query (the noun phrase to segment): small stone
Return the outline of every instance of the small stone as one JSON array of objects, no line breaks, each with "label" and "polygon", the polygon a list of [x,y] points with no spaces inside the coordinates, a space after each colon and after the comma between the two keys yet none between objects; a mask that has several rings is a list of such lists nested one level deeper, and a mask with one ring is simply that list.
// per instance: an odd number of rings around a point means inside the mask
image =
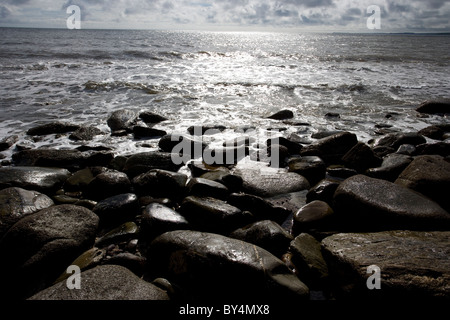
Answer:
[{"label": "small stone", "polygon": [[96,200],[100,200],[116,195],[127,193],[131,190],[131,183],[128,177],[125,173],[120,172],[111,170],[111,171],[104,172],[97,175],[94,179],[90,181],[86,188],[86,196],[91,199]]},{"label": "small stone", "polygon": [[341,181],[336,179],[326,178],[319,182],[309,190],[306,197],[308,203],[316,200],[320,200],[332,205],[333,200],[333,196],[335,192]]},{"label": "small stone", "polygon": [[107,227],[112,226],[116,226],[127,221],[133,220],[139,213],[139,203],[136,195],[131,193],[126,193],[113,196],[105,199],[97,203],[93,210],[100,218],[100,222],[102,226]]},{"label": "small stone", "polygon": [[90,140],[92,140],[95,136],[103,134],[103,132],[99,129],[95,127],[91,126],[89,127],[81,127],[74,131],[69,137],[69,139],[77,141]]},{"label": "small stone", "polygon": [[20,138],[16,135],[11,135],[13,136],[9,136],[1,140],[0,141],[0,151],[4,151],[7,150],[13,146],[19,139]]},{"label": "small stone", "polygon": [[188,194],[201,197],[203,196],[207,196],[219,199],[226,200],[230,193],[227,187],[220,183],[208,179],[200,178],[192,178],[187,185]]},{"label": "small stone", "polygon": [[298,235],[303,232],[307,232],[312,229],[329,229],[332,224],[332,218],[334,215],[334,211],[325,201],[316,200],[307,204],[301,208],[294,214],[293,227],[293,234]]},{"label": "small stone", "polygon": [[42,136],[42,135],[57,134],[66,133],[74,131],[80,128],[80,126],[67,123],[56,122],[53,122],[35,127],[32,128],[27,131],[27,135]]},{"label": "small stone", "polygon": [[168,120],[167,118],[157,114],[150,112],[146,111],[148,112],[144,112],[140,113],[139,118],[143,120],[146,123],[154,124]]},{"label": "small stone", "polygon": [[290,119],[294,118],[294,115],[292,111],[288,110],[281,110],[276,113],[271,115],[272,116],[267,117],[268,119],[279,120],[283,120]]},{"label": "small stone", "polygon": [[131,240],[137,236],[139,230],[137,226],[134,222],[127,222],[108,232],[95,241],[95,246],[101,248],[108,245],[112,243],[118,244],[120,242]]},{"label": "small stone", "polygon": [[303,157],[291,159],[288,164],[289,166],[289,172],[294,172],[304,177],[309,181],[310,185],[314,185],[325,177],[326,167],[325,163],[320,157],[314,156],[301,156]]},{"label": "small stone", "polygon": [[137,116],[137,112],[130,110],[118,110],[114,112],[113,112],[107,121],[108,126],[110,127],[112,132],[114,132],[120,130],[130,130],[130,129],[136,120]]},{"label": "small stone", "polygon": [[167,135],[167,132],[163,130],[156,129],[148,127],[136,126],[134,126],[133,129],[134,138],[137,139],[145,139],[161,137]]}]

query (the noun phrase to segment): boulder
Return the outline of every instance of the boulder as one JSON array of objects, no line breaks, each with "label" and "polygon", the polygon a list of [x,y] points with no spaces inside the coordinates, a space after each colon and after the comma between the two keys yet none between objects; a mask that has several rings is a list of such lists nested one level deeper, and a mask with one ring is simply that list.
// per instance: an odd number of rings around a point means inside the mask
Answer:
[{"label": "boulder", "polygon": [[16,135],[12,135],[7,137],[6,137],[1,140],[0,141],[0,151],[4,151],[7,150],[13,146],[19,139],[20,138]]},{"label": "boulder", "polygon": [[450,101],[445,100],[439,101],[431,100],[433,101],[426,101],[424,102],[416,108],[416,111],[421,113],[432,114],[441,114],[450,113]]},{"label": "boulder", "polygon": [[316,200],[309,203],[302,207],[294,214],[293,227],[292,231],[294,235],[298,235],[303,232],[306,232],[312,229],[327,230],[333,226],[333,222],[334,212],[332,208],[325,202],[318,200]]},{"label": "boulder", "polygon": [[443,157],[449,156],[450,154],[450,143],[446,142],[439,142],[435,143],[429,143],[417,145],[416,149],[416,153],[419,155],[439,155]]},{"label": "boulder", "polygon": [[373,148],[377,147],[392,148],[396,151],[402,144],[409,144],[415,146],[421,144],[426,143],[426,139],[421,135],[417,133],[413,132],[407,133],[391,133],[384,136],[374,141]]},{"label": "boulder", "polygon": [[154,138],[161,137],[167,135],[167,132],[163,130],[156,129],[148,127],[138,126],[134,126],[133,129],[134,138],[137,139]]},{"label": "boulder", "polygon": [[93,170],[90,169],[92,168],[86,168],[75,172],[65,181],[64,186],[65,191],[84,191],[88,185],[94,178],[95,176]]},{"label": "boulder", "polygon": [[443,140],[443,136],[445,132],[442,128],[437,125],[432,125],[418,131],[420,132],[417,133],[420,134],[431,139],[438,140]]},{"label": "boulder", "polygon": [[90,181],[86,188],[85,195],[88,198],[94,200],[101,200],[112,196],[130,192],[131,190],[131,183],[128,177],[125,173],[113,170],[111,170],[98,174],[95,178]]},{"label": "boulder", "polygon": [[137,112],[130,110],[117,110],[111,114],[107,121],[107,125],[111,128],[111,131],[127,130],[128,132],[136,120],[137,116]]},{"label": "boulder", "polygon": [[382,162],[380,167],[372,168],[368,169],[366,172],[367,175],[374,178],[386,180],[394,182],[403,170],[412,162],[413,158],[406,155],[392,153],[385,157]]},{"label": "boulder", "polygon": [[229,237],[254,244],[268,251],[279,258],[286,252],[290,242],[293,240],[293,237],[276,222],[269,220],[262,220],[238,229],[229,234]]},{"label": "boulder", "polygon": [[303,156],[299,158],[294,158],[288,162],[289,172],[294,172],[304,177],[309,181],[310,185],[313,185],[317,183],[325,177],[326,170],[326,166],[323,160],[316,156]]},{"label": "boulder", "polygon": [[124,171],[126,173],[131,177],[134,177],[140,174],[145,173],[153,169],[160,169],[168,171],[172,171],[176,172],[180,168],[183,162],[175,163],[172,158],[176,158],[179,156],[171,153],[157,152],[145,152],[141,153],[135,154],[128,158],[125,164]]},{"label": "boulder", "polygon": [[412,189],[425,195],[434,200],[450,213],[450,199],[449,195],[450,187],[450,163],[446,161],[443,157],[436,155],[417,156],[399,176],[395,182],[397,184]]},{"label": "boulder", "polygon": [[220,301],[231,296],[235,299],[261,299],[267,300],[275,299],[279,301],[309,299],[309,289],[293,274],[283,262],[264,249],[249,243],[216,234],[191,231],[172,231],[164,234],[155,239],[148,248],[148,260],[154,262],[149,265],[151,273],[167,279],[183,288],[185,297],[191,299],[206,299],[210,301]]},{"label": "boulder", "polygon": [[137,196],[132,193],[124,193],[126,194],[121,194],[110,197],[98,202],[92,210],[100,217],[100,223],[102,227],[116,226],[127,221],[132,220],[139,214],[139,208],[140,208]]},{"label": "boulder", "polygon": [[83,126],[74,131],[69,137],[69,139],[77,141],[88,141],[92,140],[95,136],[99,135],[104,134],[103,131],[93,126],[91,126],[87,127]]},{"label": "boulder", "polygon": [[286,147],[289,153],[289,154],[293,155],[300,154],[301,150],[303,147],[302,145],[289,139],[282,137],[278,137],[276,138],[272,138],[267,140],[266,143],[267,147],[269,147],[273,145],[280,145]]},{"label": "boulder", "polygon": [[263,172],[257,169],[245,168],[247,169],[237,169],[234,173],[242,177],[243,181],[242,188],[244,192],[265,198],[288,193],[300,191],[307,189],[309,189],[310,185],[307,179],[297,173],[281,171],[271,171]]},{"label": "boulder", "polygon": [[335,179],[327,178],[320,181],[309,190],[307,194],[307,202],[311,202],[315,200],[320,200],[332,205],[333,201],[333,197],[335,192],[341,181]]},{"label": "boulder", "polygon": [[290,119],[294,118],[294,114],[292,111],[288,110],[283,110],[276,112],[277,113],[271,115],[267,117],[268,119],[279,120],[283,120]]},{"label": "boulder", "polygon": [[181,199],[186,193],[185,189],[188,178],[185,174],[164,170],[154,169],[137,176],[132,179],[132,184],[136,193],[139,195],[149,195],[155,197],[167,197],[173,199]]},{"label": "boulder", "polygon": [[329,272],[327,264],[323,257],[321,250],[321,243],[308,233],[301,233],[290,243],[289,250],[292,254],[291,260],[295,267],[297,273],[308,287],[312,289],[318,288],[323,289],[328,279]]},{"label": "boulder", "polygon": [[46,149],[31,149],[29,150],[24,150],[13,154],[12,159],[16,166],[33,166],[50,167],[65,168],[71,170],[80,169],[86,165],[87,159],[87,154],[84,153],[77,150],[68,150]]},{"label": "boulder", "polygon": [[91,211],[82,207],[71,205],[61,205],[50,207],[29,215],[21,219],[9,229],[0,242],[0,253],[4,258],[1,265],[2,285],[1,296],[24,298],[28,297],[51,284],[63,271],[68,264],[93,245],[99,221],[98,217]]},{"label": "boulder", "polygon": [[152,112],[147,111],[139,114],[139,118],[145,122],[146,123],[154,124],[168,120],[167,118],[160,115],[156,114]]},{"label": "boulder", "polygon": [[436,203],[421,194],[409,189],[387,181],[372,178],[362,175],[357,175],[346,180],[340,184],[335,193],[334,198],[334,209],[341,217],[347,221],[347,226],[358,231],[380,231],[397,229],[418,230],[446,230],[450,228],[450,215]]},{"label": "boulder", "polygon": [[[422,300],[437,299],[448,299],[450,292],[450,261],[448,257],[450,253],[450,232],[389,231],[373,233],[347,233],[332,235],[322,241],[322,252],[328,266],[337,298],[359,299],[378,298],[388,301],[397,301],[401,296],[401,299],[418,299]],[[380,283],[380,290],[373,289],[369,290],[367,286],[368,281],[372,286],[375,282],[368,278],[374,274],[368,267],[375,266],[379,267]]]},{"label": "boulder", "polygon": [[180,212],[193,226],[202,231],[208,231],[220,233],[226,233],[248,224],[250,218],[243,212],[239,209],[221,200],[208,197],[203,197],[203,198],[192,196],[184,198],[180,208]]},{"label": "boulder", "polygon": [[68,123],[58,122],[51,122],[46,124],[37,126],[29,129],[27,132],[27,135],[38,136],[53,134],[61,134],[71,132],[76,130],[80,128],[80,126]]},{"label": "boulder", "polygon": [[97,239],[95,242],[95,247],[102,248],[110,244],[117,244],[137,238],[139,233],[139,229],[135,222],[127,222],[111,230]]},{"label": "boulder", "polygon": [[341,132],[318,140],[314,142],[314,143],[303,148],[301,152],[301,156],[318,156],[328,164],[333,164],[340,163],[342,158],[349,150],[355,146],[358,142],[356,135],[348,132]]},{"label": "boulder", "polygon": [[31,190],[35,190],[39,192],[53,192],[61,187],[66,179],[70,176],[70,172],[65,169],[34,167],[19,167],[6,167],[0,168],[0,189],[11,187],[17,187]]},{"label": "boulder", "polygon": [[189,195],[201,197],[211,197],[219,199],[226,200],[230,193],[227,187],[220,183],[208,179],[200,178],[192,178],[187,185],[187,190]]},{"label": "boulder", "polygon": [[342,157],[342,161],[347,167],[355,169],[358,173],[362,173],[366,171],[366,170],[370,168],[377,167],[381,164],[381,159],[375,156],[371,148],[367,145],[365,143],[359,142]]},{"label": "boulder", "polygon": [[230,191],[235,192],[240,191],[242,187],[243,181],[241,177],[237,175],[231,173],[228,169],[224,168],[222,168],[226,170],[217,170],[206,172],[199,177],[201,178],[211,180],[222,184],[226,186]]},{"label": "boulder", "polygon": [[80,273],[81,285],[81,289],[69,289],[65,281],[60,282],[30,297],[30,300],[108,300],[112,301],[123,300],[169,300],[167,293],[154,285],[141,279],[128,269],[124,267],[116,265],[103,265]]},{"label": "boulder", "polygon": [[187,160],[198,158],[203,155],[203,150],[208,146],[202,140],[188,135],[178,134],[169,134],[164,136],[159,140],[158,145],[161,150],[165,152],[181,154],[182,157]]},{"label": "boulder", "polygon": [[21,188],[11,187],[0,191],[0,239],[12,225],[27,215],[31,214],[54,205],[53,200],[44,194],[34,191],[29,191]]}]

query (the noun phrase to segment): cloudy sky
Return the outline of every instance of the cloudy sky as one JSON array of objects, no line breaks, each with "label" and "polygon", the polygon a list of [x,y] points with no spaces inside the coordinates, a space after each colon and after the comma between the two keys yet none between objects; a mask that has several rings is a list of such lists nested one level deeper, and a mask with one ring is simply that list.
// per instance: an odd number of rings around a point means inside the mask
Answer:
[{"label": "cloudy sky", "polygon": [[450,0],[302,0],[0,0],[0,26],[27,27],[66,28],[66,22],[70,15],[65,11],[69,5],[77,5],[81,10],[81,29],[97,28],[130,29],[174,29],[239,30],[269,30],[367,32],[367,20],[373,14],[366,11],[369,6],[375,5],[380,8],[381,30],[375,30],[381,32],[450,32]]}]

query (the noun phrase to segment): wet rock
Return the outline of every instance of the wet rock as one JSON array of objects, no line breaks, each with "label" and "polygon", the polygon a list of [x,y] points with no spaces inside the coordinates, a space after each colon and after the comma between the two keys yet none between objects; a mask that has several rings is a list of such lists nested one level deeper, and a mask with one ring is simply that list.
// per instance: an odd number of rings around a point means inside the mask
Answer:
[{"label": "wet rock", "polygon": [[346,180],[338,187],[334,196],[334,208],[342,217],[346,219],[348,227],[355,228],[359,231],[364,230],[374,231],[399,229],[418,230],[444,230],[450,228],[450,215],[436,203],[422,195],[409,189],[387,181],[376,179],[361,175],[357,175]]},{"label": "wet rock", "polygon": [[226,128],[226,127],[222,125],[194,125],[196,126],[191,126],[186,130],[188,131],[190,135],[196,136],[207,135],[212,135],[217,134],[227,129]]},{"label": "wet rock", "polygon": [[318,140],[312,144],[303,148],[301,152],[301,156],[318,156],[328,164],[334,164],[339,163],[344,155],[354,146],[358,143],[356,135],[348,132],[342,132]]},{"label": "wet rock", "polygon": [[314,185],[325,177],[326,167],[324,161],[320,158],[316,156],[301,156],[303,157],[291,159],[288,164],[289,166],[289,172],[294,172],[304,177],[309,181],[310,185]]},{"label": "wet rock", "polygon": [[416,153],[416,149],[414,145],[408,144],[401,144],[396,152],[397,154],[401,154],[411,156],[415,154]]},{"label": "wet rock", "polygon": [[321,252],[321,243],[312,236],[306,233],[303,233],[299,235],[290,243],[289,250],[292,254],[291,260],[301,278],[311,289],[318,288],[323,288],[327,281],[329,273],[328,267],[326,261],[325,261]]},{"label": "wet rock", "polygon": [[90,181],[86,188],[85,194],[87,198],[94,200],[101,200],[112,196],[130,192],[131,190],[131,183],[128,177],[125,173],[111,170],[111,171],[104,172],[97,175],[94,179]]},{"label": "wet rock", "polygon": [[64,188],[67,191],[83,191],[94,178],[95,177],[91,169],[90,168],[86,168],[76,172],[65,181]]},{"label": "wet rock", "polygon": [[169,300],[167,293],[154,285],[141,279],[128,269],[124,267],[116,265],[104,265],[85,271],[80,274],[81,282],[81,290],[69,290],[65,281],[60,282],[32,296],[29,300],[125,300]]},{"label": "wet rock", "polygon": [[[450,262],[448,258],[450,245],[450,232],[387,231],[375,233],[337,234],[322,240],[322,251],[330,272],[336,290],[335,295],[339,298],[381,298],[385,300],[402,298],[409,299],[413,298],[426,299],[448,299],[449,290],[447,285],[450,280]],[[380,267],[381,279],[381,290],[368,290],[366,283],[371,273],[367,268],[372,265]]]},{"label": "wet rock", "polygon": [[77,198],[72,197],[65,195],[56,195],[52,197],[53,199],[56,204],[74,204],[80,200]]},{"label": "wet rock", "polygon": [[380,138],[375,141],[373,147],[388,147],[397,150],[401,145],[406,144],[410,144],[414,146],[421,144],[426,143],[426,139],[423,136],[413,132],[409,133],[394,133],[388,134]]},{"label": "wet rock", "polygon": [[270,159],[270,164],[268,164],[272,167],[282,168],[286,167],[287,163],[287,159],[290,153],[289,152],[288,148],[284,146],[276,144],[271,144],[267,151],[269,159]]},{"label": "wet rock", "polygon": [[272,197],[277,195],[300,191],[302,190],[309,189],[310,185],[306,178],[294,172],[277,172],[273,171],[261,172],[260,170],[248,168],[244,170],[238,169],[234,172],[237,175],[241,176],[243,180],[243,185],[242,187],[244,192],[266,198],[267,197]]},{"label": "wet rock", "polygon": [[157,114],[150,112],[146,111],[148,112],[143,112],[139,114],[139,118],[143,120],[145,123],[149,124],[154,124],[162,122],[168,120],[167,118]]},{"label": "wet rock", "polygon": [[87,157],[86,154],[76,150],[67,150],[45,149],[32,149],[18,152],[13,154],[12,159],[16,166],[33,166],[50,167],[65,168],[71,170],[76,170],[85,166]]},{"label": "wet rock", "polygon": [[311,202],[315,200],[320,200],[332,205],[333,199],[334,194],[341,181],[334,179],[327,178],[320,181],[309,190],[306,196],[307,202]]},{"label": "wet rock", "polygon": [[328,114],[327,112],[324,116],[325,118],[330,119],[340,119],[340,115],[339,113],[335,113],[329,112]]},{"label": "wet rock", "polygon": [[132,220],[139,214],[139,203],[136,195],[131,193],[126,193],[113,196],[105,199],[97,203],[93,210],[100,218],[101,225],[106,227],[111,226],[116,226],[124,222]]},{"label": "wet rock", "polygon": [[253,195],[242,193],[234,193],[229,196],[227,202],[236,207],[237,207],[243,211],[247,211],[251,212],[255,219],[260,220],[271,220],[280,224],[284,222],[290,213],[291,212],[283,207],[274,205],[274,204],[260,197]]},{"label": "wet rock", "polygon": [[44,194],[34,191],[30,191],[20,188],[12,187],[0,191],[0,239],[12,225],[27,215],[34,213],[54,205],[53,200]]},{"label": "wet rock", "polygon": [[61,274],[68,264],[93,245],[99,219],[93,212],[85,208],[71,205],[61,205],[47,208],[23,218],[11,227],[0,241],[0,254],[5,258],[0,266],[2,277],[2,295],[6,294],[9,298],[14,297],[26,298],[49,285]]},{"label": "wet rock", "polygon": [[134,138],[137,139],[152,138],[161,137],[167,135],[167,132],[163,130],[156,129],[148,127],[138,126],[134,126],[133,129]]},{"label": "wet rock", "polygon": [[19,137],[16,135],[12,135],[7,137],[6,137],[1,140],[0,141],[0,151],[4,151],[9,149],[10,148],[18,141]]},{"label": "wet rock", "polygon": [[419,155],[439,155],[445,157],[450,155],[450,143],[446,142],[437,142],[439,143],[434,143],[417,145],[416,149],[416,153]]},{"label": "wet rock", "polygon": [[81,127],[74,131],[69,137],[69,139],[77,141],[86,141],[92,140],[95,136],[99,135],[104,134],[101,130],[95,127],[91,126],[89,127]]},{"label": "wet rock", "polygon": [[151,170],[156,169],[160,169],[168,171],[172,171],[176,172],[181,166],[183,162],[175,163],[172,158],[172,156],[177,159],[177,155],[169,153],[159,152],[147,152],[143,153],[139,153],[131,156],[127,161],[123,170],[131,177],[134,177],[140,174],[145,173]]},{"label": "wet rock", "polygon": [[241,190],[243,182],[242,178],[240,176],[233,174],[227,169],[223,168],[225,170],[220,170],[210,171],[205,173],[200,176],[200,178],[211,180],[220,183],[224,185],[232,192],[236,192],[240,190]]},{"label": "wet rock", "polygon": [[311,137],[311,138],[316,139],[321,139],[338,134],[343,133],[343,131],[319,131],[317,132],[312,134]]},{"label": "wet rock", "polygon": [[315,200],[307,204],[301,208],[294,214],[293,227],[292,231],[294,235],[298,235],[303,232],[307,232],[310,230],[318,229],[321,230],[328,230],[332,227],[333,223],[334,212],[328,203],[319,200]]},{"label": "wet rock", "polygon": [[154,240],[148,250],[148,259],[153,262],[150,266],[152,273],[168,279],[184,288],[185,297],[191,299],[213,299],[218,301],[231,295],[238,299],[247,299],[251,297],[255,299],[274,299],[286,301],[293,299],[309,299],[309,289],[293,274],[283,262],[265,250],[249,243],[215,234],[190,231],[173,231],[162,235]]},{"label": "wet rock", "polygon": [[380,167],[375,168],[371,168],[366,171],[366,174],[371,177],[374,178],[386,180],[393,182],[397,179],[401,172],[412,162],[413,158],[409,156],[400,154],[394,154],[389,155],[384,158]]},{"label": "wet rock", "polygon": [[117,244],[118,243],[130,240],[136,238],[139,232],[139,228],[137,226],[134,222],[126,222],[118,227],[111,230],[99,238],[95,242],[95,246],[101,248],[113,243]]},{"label": "wet rock", "polygon": [[416,108],[416,111],[420,113],[433,114],[441,114],[450,113],[450,102],[446,100],[442,100],[444,101],[426,101],[424,102]]},{"label": "wet rock", "polygon": [[342,179],[346,179],[350,177],[358,174],[358,172],[354,169],[348,168],[342,165],[331,165],[326,168],[326,174],[330,176],[332,178]]},{"label": "wet rock", "polygon": [[445,131],[440,128],[439,126],[435,125],[431,125],[419,131],[418,134],[420,134],[431,139],[439,140],[443,140],[443,136],[445,132]]},{"label": "wet rock", "polygon": [[186,192],[185,188],[188,178],[185,174],[168,171],[166,170],[154,169],[133,178],[132,183],[136,193],[139,195],[150,195],[154,197],[168,197],[172,199],[178,199],[183,197]]},{"label": "wet rock", "polygon": [[434,200],[450,213],[450,200],[449,196],[450,184],[450,163],[446,161],[443,157],[434,155],[417,156],[399,176],[395,183],[402,186],[412,189],[425,195]]},{"label": "wet rock", "polygon": [[186,218],[179,213],[164,205],[157,203],[151,203],[144,210],[141,219],[141,226],[140,241],[147,244],[156,237],[168,231],[192,229],[192,227]]},{"label": "wet rock", "polygon": [[130,131],[131,128],[135,122],[137,117],[137,113],[135,111],[129,110],[118,110],[114,112],[113,112],[107,121],[107,124],[113,132],[116,131],[123,130]]},{"label": "wet rock", "polygon": [[307,189],[302,191],[282,194],[267,198],[264,199],[269,202],[275,206],[284,208],[293,215],[295,212],[306,204],[306,194],[308,193]]},{"label": "wet rock", "polygon": [[68,123],[58,122],[53,122],[37,126],[32,128],[27,131],[27,135],[38,136],[53,134],[61,134],[71,132],[76,130],[80,128],[80,126]]},{"label": "wet rock", "polygon": [[189,196],[184,199],[180,208],[180,213],[194,226],[200,230],[208,230],[212,232],[223,233],[228,232],[245,225],[249,223],[249,217],[244,214],[241,210],[221,200],[208,197],[201,198],[193,196]]},{"label": "wet rock", "polygon": [[181,154],[186,161],[197,158],[201,157],[203,154],[203,150],[208,146],[202,140],[191,136],[179,134],[169,134],[162,137],[159,141],[158,145],[161,150],[165,152]]},{"label": "wet rock", "polygon": [[277,113],[270,115],[272,116],[267,117],[268,119],[279,120],[283,120],[290,119],[294,118],[294,115],[292,111],[288,110],[283,110],[276,112]]},{"label": "wet rock", "polygon": [[296,142],[295,142],[283,137],[279,137],[275,138],[268,139],[265,144],[269,147],[272,145],[280,145],[286,147],[290,155],[300,154],[300,152],[303,147],[302,145]]},{"label": "wet rock", "polygon": [[0,168],[0,189],[11,187],[17,187],[45,193],[55,191],[61,187],[66,179],[70,176],[70,172],[65,169],[34,167],[19,167],[6,167]]},{"label": "wet rock", "polygon": [[395,152],[396,150],[393,148],[385,146],[374,146],[372,149],[373,152],[376,157],[382,158],[390,154]]},{"label": "wet rock", "polygon": [[189,195],[201,197],[212,197],[218,199],[226,200],[226,199],[230,193],[227,187],[220,183],[208,179],[200,178],[194,178],[189,181],[187,186],[187,190]]},{"label": "wet rock", "polygon": [[229,237],[254,244],[268,251],[277,257],[281,257],[286,252],[290,242],[294,238],[276,222],[269,220],[262,220],[238,229],[230,233]]},{"label": "wet rock", "polygon": [[365,143],[359,142],[343,156],[342,161],[347,167],[355,169],[358,173],[362,173],[366,171],[366,170],[370,168],[377,167],[381,164],[381,159],[375,156],[371,148],[367,145]]}]

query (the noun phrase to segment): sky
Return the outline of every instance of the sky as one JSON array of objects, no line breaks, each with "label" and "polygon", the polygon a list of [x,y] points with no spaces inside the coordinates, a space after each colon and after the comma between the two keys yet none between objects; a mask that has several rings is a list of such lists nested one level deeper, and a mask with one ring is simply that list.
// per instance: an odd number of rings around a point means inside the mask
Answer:
[{"label": "sky", "polygon": [[[450,32],[450,0],[296,0],[121,0],[0,0],[0,27],[67,28],[67,21],[72,15],[66,11],[68,6],[75,5],[80,8],[81,20],[79,25],[81,29],[167,29],[190,30],[257,31],[302,31],[335,32]],[[377,6],[379,14],[372,10],[367,11],[370,6]],[[367,27],[369,19],[371,27]],[[376,25],[380,29],[373,29]]]}]

